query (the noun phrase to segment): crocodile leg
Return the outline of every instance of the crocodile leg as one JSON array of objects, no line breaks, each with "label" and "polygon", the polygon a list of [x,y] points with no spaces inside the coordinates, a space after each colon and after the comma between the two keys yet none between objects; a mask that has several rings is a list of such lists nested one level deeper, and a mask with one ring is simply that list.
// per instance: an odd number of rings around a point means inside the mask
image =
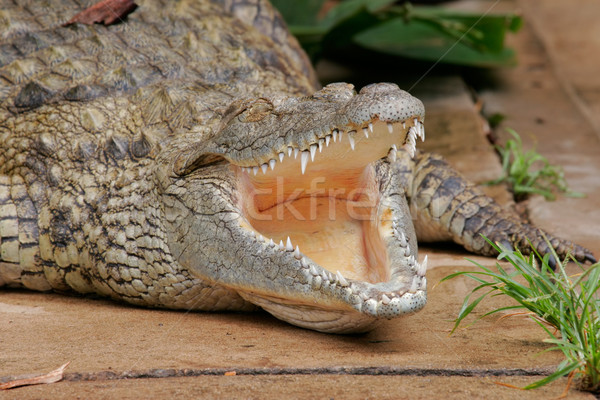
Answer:
[{"label": "crocodile leg", "polygon": [[[531,251],[530,241],[534,248],[542,255],[550,252],[546,240],[550,243],[559,257],[564,258],[569,252],[580,262],[596,262],[592,252],[567,240],[558,238],[536,227],[522,221],[518,215],[503,208],[491,198],[487,196],[474,184],[467,180],[438,155],[418,152],[412,160],[405,152],[395,165],[403,178],[419,243],[426,242],[450,240],[459,244],[469,251],[486,256],[495,255],[496,251],[481,235],[488,237],[492,242],[499,243],[510,249],[518,249],[528,255]],[[551,256],[550,265],[555,266],[555,261]]]}]

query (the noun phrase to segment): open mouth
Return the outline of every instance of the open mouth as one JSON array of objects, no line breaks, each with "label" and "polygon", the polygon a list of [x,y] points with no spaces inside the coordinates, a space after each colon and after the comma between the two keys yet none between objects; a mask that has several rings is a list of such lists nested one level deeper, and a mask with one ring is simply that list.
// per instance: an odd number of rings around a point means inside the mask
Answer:
[{"label": "open mouth", "polygon": [[391,273],[383,232],[391,226],[393,211],[383,206],[378,179],[373,162],[387,155],[389,159],[395,160],[397,148],[406,147],[410,153],[414,151],[416,137],[424,137],[423,123],[417,118],[394,124],[377,121],[346,132],[336,128],[307,149],[288,147],[287,151],[279,153],[278,158],[255,167],[238,167],[243,201],[240,207],[252,230],[272,244],[296,253],[297,257],[308,257],[328,272],[335,274],[343,282],[349,279],[374,283],[390,281]]},{"label": "open mouth", "polygon": [[[245,220],[245,227],[253,236],[267,245],[292,254],[308,272],[314,290],[325,284],[352,288],[363,302],[371,300],[385,306],[409,292],[415,293],[425,287],[424,266],[415,262],[416,248],[410,249],[409,239],[396,224],[397,215],[407,212],[395,208],[386,198],[377,168],[383,157],[395,162],[398,149],[403,148],[414,155],[416,138],[424,139],[424,129],[420,116],[408,120],[390,123],[375,119],[364,126],[336,129],[324,134],[317,142],[304,149],[288,147],[275,158],[260,165],[247,167],[231,166],[237,175],[240,193],[238,206]],[[389,285],[380,290],[370,290],[378,284]],[[394,254],[390,254],[390,240],[396,245]],[[395,279],[402,281],[400,286],[388,284]],[[396,262],[398,250],[403,262]],[[413,268],[410,274],[404,270]]]}]

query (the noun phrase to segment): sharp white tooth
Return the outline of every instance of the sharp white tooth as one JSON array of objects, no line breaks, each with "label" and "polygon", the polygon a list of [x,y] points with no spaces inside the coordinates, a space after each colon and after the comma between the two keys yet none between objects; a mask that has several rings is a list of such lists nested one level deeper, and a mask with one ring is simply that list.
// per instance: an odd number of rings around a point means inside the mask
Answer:
[{"label": "sharp white tooth", "polygon": [[297,158],[299,152],[299,149],[297,148],[295,148],[294,151],[294,159],[298,159]]},{"label": "sharp white tooth", "polygon": [[283,161],[285,154],[282,152],[279,153],[279,158],[280,162],[284,162]]},{"label": "sharp white tooth", "polygon": [[405,232],[400,232],[400,243],[402,247],[406,247],[408,244],[407,239],[406,241],[406,237],[404,233]]},{"label": "sharp white tooth", "polygon": [[309,158],[310,154],[308,151],[303,151],[301,155],[301,171],[304,175],[306,168]]},{"label": "sharp white tooth", "polygon": [[333,139],[334,143],[337,141],[338,131],[337,129],[334,129],[332,132]]},{"label": "sharp white tooth", "polygon": [[312,265],[310,265],[309,270],[310,273],[314,276],[318,276],[319,274],[315,267]]},{"label": "sharp white tooth", "polygon": [[275,243],[271,237],[268,244],[270,245],[268,246],[275,247]]},{"label": "sharp white tooth", "polygon": [[304,268],[308,267],[308,263],[304,257],[302,257],[301,260],[301,264]]},{"label": "sharp white tooth", "polygon": [[364,292],[360,292],[362,293],[359,293],[360,298],[364,301],[365,301],[369,299],[368,294],[367,296]]},{"label": "sharp white tooth", "polygon": [[253,170],[253,174],[256,175],[257,175],[259,168],[256,166],[255,166],[251,169]]},{"label": "sharp white tooth", "polygon": [[318,146],[316,144],[312,144],[311,146],[310,144],[310,149],[311,161],[314,161],[314,157]]},{"label": "sharp white tooth", "polygon": [[370,137],[369,136],[369,132],[367,128],[365,128],[367,127],[363,128],[363,132],[366,138]]},{"label": "sharp white tooth", "polygon": [[391,134],[392,132],[393,134],[393,125],[391,123],[387,123],[388,132]]},{"label": "sharp white tooth", "polygon": [[328,147],[331,139],[331,135],[327,135],[325,138],[325,142],[327,148]]},{"label": "sharp white tooth", "polygon": [[326,271],[322,271],[321,274],[321,278],[322,276],[323,280],[325,280],[330,281],[329,276]]},{"label": "sharp white tooth", "polygon": [[241,170],[243,173],[246,172],[246,167],[241,167]]},{"label": "sharp white tooth", "polygon": [[427,284],[427,280],[426,277],[424,277],[421,279],[420,286],[422,288],[426,288]]},{"label": "sharp white tooth", "polygon": [[288,149],[288,157],[291,157],[293,149],[291,146],[288,146],[287,151]]},{"label": "sharp white tooth", "polygon": [[388,155],[388,160],[391,162],[396,162],[397,158],[397,154],[396,150],[392,148],[389,152]]},{"label": "sharp white tooth", "polygon": [[406,124],[404,120],[402,123],[403,130],[406,130]]},{"label": "sharp white tooth", "polygon": [[323,148],[324,140],[325,139],[319,139],[318,146],[320,154],[321,153]]},{"label": "sharp white tooth", "polygon": [[294,257],[297,259],[301,259],[301,257],[298,245],[297,245],[294,251]]},{"label": "sharp white tooth", "polygon": [[386,305],[390,303],[391,300],[389,298],[386,294],[382,294],[381,298],[382,304]]},{"label": "sharp white tooth", "polygon": [[413,122],[414,127],[417,127],[418,123],[419,122],[417,118],[415,118],[414,117]]},{"label": "sharp white tooth", "polygon": [[396,144],[392,144],[391,148],[396,151],[397,151],[397,147]]},{"label": "sharp white tooth", "polygon": [[373,124],[370,122],[368,125],[368,127],[371,133],[373,132]]},{"label": "sharp white tooth", "polygon": [[414,276],[410,287],[409,292],[414,293],[418,289],[418,285],[420,281],[420,279],[418,276]]},{"label": "sharp white tooth", "polygon": [[339,133],[339,139],[340,143],[341,143],[343,135],[343,131],[340,130],[338,133]]},{"label": "sharp white tooth", "polygon": [[267,171],[269,166],[267,163],[265,163],[261,165],[261,167],[263,174],[266,174]]},{"label": "sharp white tooth", "polygon": [[287,237],[286,246],[286,250],[291,252],[295,250],[294,249],[289,236]]},{"label": "sharp white tooth", "polygon": [[270,170],[274,170],[276,164],[276,160],[275,159],[271,159],[269,162],[269,167],[272,169]]},{"label": "sharp white tooth", "polygon": [[343,287],[345,287],[349,286],[349,283],[347,281],[339,271],[336,272],[336,273],[339,284]]},{"label": "sharp white tooth", "polygon": [[[408,256],[413,257],[411,256],[410,255],[410,246],[407,242],[404,253],[408,258]],[[411,264],[411,260],[409,258],[409,264]]]},{"label": "sharp white tooth", "polygon": [[428,260],[427,255],[426,255],[422,263],[418,265],[416,273],[420,276],[425,276],[427,269],[428,264]]},{"label": "sharp white tooth", "polygon": [[280,240],[279,247],[280,250],[283,250],[285,247],[282,240]]},{"label": "sharp white tooth", "polygon": [[353,137],[349,134],[348,136],[350,144],[352,150],[354,150],[355,146],[355,141],[354,137]]}]

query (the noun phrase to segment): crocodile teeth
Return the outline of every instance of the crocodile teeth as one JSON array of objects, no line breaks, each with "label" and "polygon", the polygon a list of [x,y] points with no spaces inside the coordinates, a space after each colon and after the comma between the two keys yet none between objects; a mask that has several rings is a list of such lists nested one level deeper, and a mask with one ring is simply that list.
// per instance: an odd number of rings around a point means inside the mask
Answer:
[{"label": "crocodile teeth", "polygon": [[427,254],[421,264],[418,264],[417,268],[416,273],[418,276],[425,276],[427,269],[428,260],[427,256]]},{"label": "crocodile teeth", "polygon": [[397,159],[397,154],[396,150],[392,149],[390,149],[388,155],[388,160],[391,162],[395,162]]},{"label": "crocodile teeth", "polygon": [[301,171],[303,175],[305,172],[308,161],[310,154],[308,151],[303,151],[301,155]]},{"label": "crocodile teeth", "polygon": [[328,147],[331,139],[331,135],[327,135],[325,138],[325,142],[327,148]]},{"label": "crocodile teeth", "polygon": [[259,168],[260,167],[255,166],[251,169],[253,170],[253,174],[256,176],[258,172]]},{"label": "crocodile teeth", "polygon": [[294,159],[298,159],[297,158],[299,152],[299,149],[297,148],[295,148],[294,151]]},{"label": "crocodile teeth", "polygon": [[425,140],[424,127],[422,123],[417,120],[419,119],[415,118],[414,121],[414,126],[416,130],[417,136],[423,141]]},{"label": "crocodile teeth", "polygon": [[404,233],[405,232],[400,232],[400,243],[402,247],[407,247],[408,245],[408,241],[407,243],[406,237]]},{"label": "crocodile teeth", "polygon": [[389,297],[385,294],[382,294],[381,296],[381,300],[382,304],[386,305],[390,303],[391,301]]},{"label": "crocodile teeth", "polygon": [[348,136],[351,148],[353,151],[355,148],[355,141],[354,137],[349,134]]},{"label": "crocodile teeth", "polygon": [[309,271],[313,276],[317,276],[319,275],[317,270],[316,269],[313,265],[310,265],[309,270]]},{"label": "crocodile teeth", "polygon": [[391,123],[387,123],[388,132],[391,134],[392,132],[393,134],[393,125]]},{"label": "crocodile teeth", "polygon": [[305,258],[303,256],[301,259],[301,265],[305,268],[309,267],[308,266],[308,264]]},{"label": "crocodile teeth", "polygon": [[406,124],[404,120],[402,123],[403,130],[407,129],[406,128]]},{"label": "crocodile teeth", "polygon": [[298,245],[297,245],[294,251],[294,257],[297,259],[301,259],[301,257]]},{"label": "crocodile teeth", "polygon": [[415,152],[416,148],[416,141],[417,133],[415,128],[411,127],[408,132],[406,141],[404,147],[407,150],[411,157],[414,157]]},{"label": "crocodile teeth", "polygon": [[280,162],[284,162],[283,161],[285,154],[282,152],[280,152],[278,156],[279,156],[279,158]]},{"label": "crocodile teeth", "polygon": [[285,246],[286,251],[290,251],[290,252],[294,251],[294,248],[292,244],[289,235],[287,238],[286,244],[286,248]]},{"label": "crocodile teeth", "polygon": [[269,162],[269,166],[271,170],[274,170],[276,164],[276,160],[275,159],[271,159]]},{"label": "crocodile teeth", "polygon": [[343,135],[343,131],[339,131],[338,134],[339,132],[339,139],[340,143],[341,143]]},{"label": "crocodile teeth", "polygon": [[409,292],[413,293],[417,290],[420,279],[418,276],[414,276],[410,287]]},{"label": "crocodile teeth", "polygon": [[338,282],[341,286],[345,287],[349,286],[349,283],[347,281],[339,271],[339,269],[336,273]]},{"label": "crocodile teeth", "polygon": [[373,125],[370,121],[368,124],[368,127],[371,133],[373,132]]},{"label": "crocodile teeth", "polygon": [[337,141],[338,134],[338,130],[336,129],[335,128],[332,132],[332,135],[334,143]]},{"label": "crocodile teeth", "polygon": [[269,167],[269,165],[265,163],[261,165],[261,169],[263,173],[263,174],[267,174],[266,173]]},{"label": "crocodile teeth", "polygon": [[365,127],[364,129],[363,127],[363,132],[366,138],[370,137],[369,136],[369,130]]},{"label": "crocodile teeth", "polygon": [[280,240],[279,247],[280,250],[283,250],[285,248],[284,244],[282,240]]},{"label": "crocodile teeth", "polygon": [[310,151],[311,161],[314,161],[314,157],[316,153],[316,151],[318,147],[316,144],[312,144],[311,146],[310,144]]},{"label": "crocodile teeth", "polygon": [[277,246],[276,245],[272,238],[270,238],[269,243],[268,242],[269,246],[273,247]]},{"label": "crocodile teeth", "polygon": [[288,157],[291,157],[292,153],[292,152],[294,149],[290,146],[289,145],[287,149],[288,151]]},{"label": "crocodile teeth", "polygon": [[319,152],[321,153],[323,148],[324,140],[325,139],[319,139],[318,144]]}]

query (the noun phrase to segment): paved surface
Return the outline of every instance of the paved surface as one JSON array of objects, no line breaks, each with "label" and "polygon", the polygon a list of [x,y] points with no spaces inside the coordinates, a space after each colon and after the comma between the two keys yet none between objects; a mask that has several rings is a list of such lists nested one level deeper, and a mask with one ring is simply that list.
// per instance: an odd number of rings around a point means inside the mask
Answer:
[{"label": "paved surface", "polygon": [[[236,398],[331,398],[341,399],[384,398],[510,399],[517,398],[555,398],[563,392],[566,379],[533,392],[521,392],[496,383],[524,386],[550,371],[562,359],[558,352],[540,353],[546,348],[540,328],[526,318],[486,318],[450,336],[452,322],[472,284],[463,278],[436,286],[442,277],[459,270],[473,269],[465,256],[492,266],[494,259],[470,256],[454,246],[420,248],[421,257],[429,253],[429,303],[422,312],[404,319],[383,322],[375,331],[363,336],[338,336],[321,334],[289,326],[265,314],[201,314],[138,309],[103,300],[15,291],[0,291],[0,376],[49,371],[71,360],[65,381],[56,384],[27,387],[0,393],[1,399],[54,398],[145,398],[149,397]],[[572,188],[587,194],[585,199],[561,198],[551,204],[535,198],[527,204],[529,213],[534,221],[552,232],[581,243],[600,255],[600,244],[596,227],[600,225],[600,160],[600,136],[593,111],[600,109],[600,80],[596,72],[600,43],[588,41],[596,24],[591,16],[600,14],[600,7],[594,0],[580,1],[577,9],[557,0],[504,1],[502,7],[521,7],[528,22],[519,36],[512,39],[522,61],[517,68],[489,74],[491,85],[476,84],[487,113],[500,112],[507,116],[504,125],[520,131],[529,146],[537,139],[537,148],[553,162],[563,165]],[[428,106],[426,147],[446,154],[452,163],[471,178],[481,182],[496,177],[500,166],[485,139],[480,118],[465,84],[458,77],[430,76],[415,90]],[[509,199],[503,187],[490,192],[504,203]],[[590,395],[571,390],[568,398],[594,398]],[[487,303],[490,307],[508,303],[507,299],[498,298]],[[236,376],[223,376],[227,371],[236,371]],[[578,56],[584,47],[586,57]]]}]

